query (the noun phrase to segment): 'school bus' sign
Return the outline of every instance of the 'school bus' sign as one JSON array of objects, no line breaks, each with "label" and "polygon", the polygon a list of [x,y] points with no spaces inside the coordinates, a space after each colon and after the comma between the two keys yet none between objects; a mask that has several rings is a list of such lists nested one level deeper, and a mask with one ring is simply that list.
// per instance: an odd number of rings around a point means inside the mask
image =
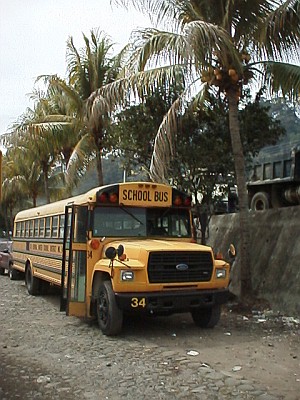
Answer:
[{"label": "'school bus' sign", "polygon": [[163,190],[159,190],[156,186],[152,187],[151,186],[147,188],[138,188],[140,187],[129,189],[122,187],[120,189],[120,202],[125,205],[135,205],[139,203],[145,206],[171,206],[172,202],[172,188],[168,188]]}]

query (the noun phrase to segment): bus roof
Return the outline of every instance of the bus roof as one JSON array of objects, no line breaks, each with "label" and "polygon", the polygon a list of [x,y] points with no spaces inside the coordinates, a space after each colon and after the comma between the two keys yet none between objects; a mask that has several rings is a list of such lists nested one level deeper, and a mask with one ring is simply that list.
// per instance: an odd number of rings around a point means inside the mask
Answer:
[{"label": "bus roof", "polygon": [[86,205],[90,203],[96,202],[96,195],[99,190],[112,188],[120,186],[145,185],[153,185],[161,187],[170,187],[170,186],[163,184],[151,182],[127,182],[125,183],[121,183],[111,184],[99,187],[94,188],[85,193],[65,199],[61,200],[51,203],[36,207],[20,211],[15,217],[15,221],[26,220],[31,218],[61,214],[64,214],[66,205]]}]

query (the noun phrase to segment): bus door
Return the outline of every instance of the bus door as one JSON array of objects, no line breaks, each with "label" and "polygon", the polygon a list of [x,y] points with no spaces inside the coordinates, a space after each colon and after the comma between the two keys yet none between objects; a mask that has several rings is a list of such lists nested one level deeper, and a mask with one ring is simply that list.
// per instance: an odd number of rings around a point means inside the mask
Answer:
[{"label": "bus door", "polygon": [[61,283],[61,311],[66,311],[66,314],[76,316],[82,317],[86,316],[86,283],[87,261],[87,232],[88,210],[86,206],[67,205],[65,209],[64,237],[63,244],[62,270]]}]

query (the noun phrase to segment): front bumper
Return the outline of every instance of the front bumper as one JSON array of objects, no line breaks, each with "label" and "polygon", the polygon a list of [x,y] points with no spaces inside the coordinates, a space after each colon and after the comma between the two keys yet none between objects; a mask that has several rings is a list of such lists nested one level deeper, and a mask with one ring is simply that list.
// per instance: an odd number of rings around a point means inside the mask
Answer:
[{"label": "front bumper", "polygon": [[216,290],[186,291],[158,292],[126,293],[115,293],[117,305],[122,310],[127,311],[156,313],[165,312],[173,313],[180,312],[187,312],[197,308],[206,308],[214,306],[216,304],[222,304],[227,302],[229,294],[228,289],[218,289]]}]

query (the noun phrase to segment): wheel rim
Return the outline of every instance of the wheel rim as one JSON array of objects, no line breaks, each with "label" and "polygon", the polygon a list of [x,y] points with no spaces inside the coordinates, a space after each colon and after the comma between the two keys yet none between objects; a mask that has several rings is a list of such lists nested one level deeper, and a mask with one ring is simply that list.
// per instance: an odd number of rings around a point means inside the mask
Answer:
[{"label": "wheel rim", "polygon": [[103,326],[106,326],[108,322],[109,308],[108,299],[107,295],[105,292],[101,292],[99,296],[98,305],[98,311],[99,319],[100,321]]}]

